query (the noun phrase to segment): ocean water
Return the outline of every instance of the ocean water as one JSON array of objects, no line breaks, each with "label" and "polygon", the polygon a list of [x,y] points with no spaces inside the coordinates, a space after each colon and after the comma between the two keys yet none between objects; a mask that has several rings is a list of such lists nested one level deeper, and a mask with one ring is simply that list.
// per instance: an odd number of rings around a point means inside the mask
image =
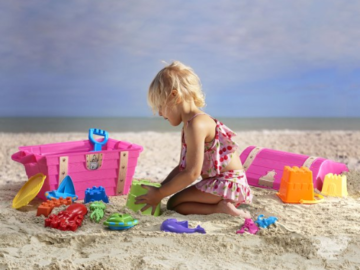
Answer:
[{"label": "ocean water", "polygon": [[[11,117],[9,118],[0,118],[0,132],[81,132],[88,131],[89,128],[98,128],[106,130],[110,132],[134,132],[145,131],[172,132],[180,131],[182,125],[175,127],[171,126],[167,121],[159,117],[140,118],[142,117],[104,118],[18,118]],[[234,131],[259,130],[321,130],[360,130],[360,118],[222,118],[216,118],[221,121]]]}]

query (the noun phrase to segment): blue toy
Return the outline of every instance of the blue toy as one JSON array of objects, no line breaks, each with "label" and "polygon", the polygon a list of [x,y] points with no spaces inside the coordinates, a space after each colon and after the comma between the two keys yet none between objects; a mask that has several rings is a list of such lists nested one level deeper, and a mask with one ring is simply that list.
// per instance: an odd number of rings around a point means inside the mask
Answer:
[{"label": "blue toy", "polygon": [[262,215],[259,215],[256,221],[256,223],[257,223],[259,227],[263,228],[267,228],[271,225],[275,223],[278,219],[279,218],[271,216],[267,218],[264,218],[264,215],[260,214]]},{"label": "blue toy", "polygon": [[200,225],[193,229],[192,228],[188,228],[188,221],[178,221],[175,219],[166,219],[162,224],[160,228],[161,230],[166,232],[183,233],[195,233],[195,232],[204,234],[206,233],[204,229],[205,228],[200,227]]},{"label": "blue toy", "polygon": [[68,174],[62,181],[59,186],[57,190],[56,190],[45,192],[45,197],[49,200],[53,199],[51,198],[55,198],[57,199],[62,198],[71,197],[71,198],[73,202],[77,200],[79,198],[78,197],[75,192],[75,190],[72,179],[71,178]]},{"label": "blue toy", "polygon": [[[93,129],[89,129],[89,136],[88,136],[91,143],[94,144],[94,150],[92,151],[100,151],[102,150],[102,146],[106,144],[108,140],[109,136],[107,131],[99,129],[95,129],[91,128]],[[94,135],[104,136],[104,138],[101,142],[96,140],[93,136]]]},{"label": "blue toy", "polygon": [[101,186],[97,187],[95,186],[91,188],[87,188],[85,191],[85,195],[84,202],[85,204],[91,202],[98,201],[102,201],[105,203],[109,203],[109,199],[107,195],[106,196],[105,188]]}]

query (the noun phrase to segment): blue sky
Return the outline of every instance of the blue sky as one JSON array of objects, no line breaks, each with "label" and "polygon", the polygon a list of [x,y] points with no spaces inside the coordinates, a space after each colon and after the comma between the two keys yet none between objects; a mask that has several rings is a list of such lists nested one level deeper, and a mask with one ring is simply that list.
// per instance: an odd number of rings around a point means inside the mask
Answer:
[{"label": "blue sky", "polygon": [[0,116],[82,116],[86,117],[151,116],[152,112],[146,102],[147,89],[152,79],[163,66],[163,61],[179,60],[192,67],[201,78],[207,104],[205,111],[218,117],[360,117],[360,1],[307,0],[301,1],[204,1],[168,1],[164,0],[144,1],[120,1],[116,0],[88,1],[83,0],[61,1],[12,1],[0,0]]}]

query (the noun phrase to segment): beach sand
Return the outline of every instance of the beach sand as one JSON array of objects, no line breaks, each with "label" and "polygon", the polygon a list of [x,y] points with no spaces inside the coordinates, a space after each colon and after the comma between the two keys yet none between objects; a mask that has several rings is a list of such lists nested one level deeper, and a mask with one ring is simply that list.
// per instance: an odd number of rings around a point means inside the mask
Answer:
[{"label": "beach sand", "polygon": [[[251,212],[254,218],[261,214],[276,216],[286,228],[280,226],[263,229],[256,235],[241,235],[235,233],[244,222],[242,218],[219,214],[204,216],[196,215],[184,216],[165,209],[167,198],[162,201],[163,214],[159,217],[145,216],[125,209],[126,196],[110,197],[111,202],[106,211],[106,216],[114,212],[129,213],[140,220],[138,225],[128,231],[112,231],[105,229],[102,223],[92,223],[87,216],[82,226],[75,232],[44,228],[44,217],[36,217],[36,210],[41,201],[35,199],[27,206],[17,210],[11,208],[13,198],[27,179],[24,166],[11,160],[11,155],[17,151],[19,146],[79,140],[86,138],[86,134],[75,133],[21,134],[0,134],[0,269],[182,269],[360,269],[360,132],[330,131],[323,132],[289,131],[263,131],[261,132],[237,132],[235,139],[240,147],[240,152],[248,146],[253,145],[314,156],[324,157],[347,164],[350,171],[347,175],[349,197],[343,198],[326,197],[324,201],[316,205],[283,204],[275,194],[277,191],[258,188],[253,188],[255,198],[253,204],[244,207]],[[145,178],[159,183],[177,165],[180,152],[180,132],[168,133],[144,132],[140,133],[111,133],[112,138],[142,145],[144,149],[139,158],[134,178]],[[188,220],[191,227],[199,225],[205,228],[207,234],[175,234],[160,232],[160,225],[167,218],[176,218],[180,220]],[[64,208],[58,208],[55,213]]]}]

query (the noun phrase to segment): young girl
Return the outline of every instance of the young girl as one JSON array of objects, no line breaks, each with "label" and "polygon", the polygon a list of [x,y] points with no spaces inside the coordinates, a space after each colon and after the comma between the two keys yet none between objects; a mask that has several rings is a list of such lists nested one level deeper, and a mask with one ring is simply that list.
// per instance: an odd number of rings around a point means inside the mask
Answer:
[{"label": "young girl", "polygon": [[[199,78],[190,67],[176,61],[162,69],[156,76],[149,87],[148,96],[148,101],[154,112],[156,112],[173,126],[183,125],[181,143],[181,155],[179,165],[174,168],[159,188],[144,186],[149,192],[136,198],[136,204],[146,204],[142,211],[152,207],[154,211],[157,204],[165,197],[174,194],[168,201],[167,208],[182,214],[201,214],[226,213],[235,216],[241,216],[246,219],[251,219],[249,212],[237,209],[240,204],[252,202],[252,195],[237,151],[238,145],[231,139],[236,134],[222,123],[206,114],[199,109],[205,105],[204,97]],[[200,175],[202,180],[196,184],[189,187]]]}]

